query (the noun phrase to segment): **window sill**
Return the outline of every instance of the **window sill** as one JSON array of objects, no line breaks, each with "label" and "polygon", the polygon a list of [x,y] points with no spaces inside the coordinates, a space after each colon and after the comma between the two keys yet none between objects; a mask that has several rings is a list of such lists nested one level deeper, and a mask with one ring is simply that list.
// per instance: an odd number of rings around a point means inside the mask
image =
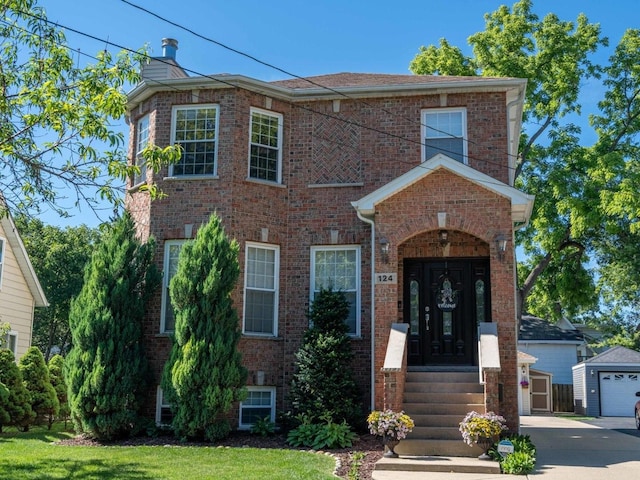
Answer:
[{"label": "window sill", "polygon": [[284,341],[283,337],[264,334],[250,333],[242,333],[242,338],[253,339],[265,340],[278,341]]},{"label": "window sill", "polygon": [[174,334],[174,332],[162,332],[155,334],[156,339],[157,338],[160,338],[164,337],[169,338],[173,336]]},{"label": "window sill", "polygon": [[249,183],[254,183],[266,186],[269,186],[279,188],[286,188],[286,185],[276,182],[265,180],[248,177],[244,180]]},{"label": "window sill", "polygon": [[171,176],[163,177],[163,181],[169,182],[180,181],[187,181],[210,180],[216,180],[220,179],[218,175],[212,175],[206,174],[208,175],[189,175]]}]

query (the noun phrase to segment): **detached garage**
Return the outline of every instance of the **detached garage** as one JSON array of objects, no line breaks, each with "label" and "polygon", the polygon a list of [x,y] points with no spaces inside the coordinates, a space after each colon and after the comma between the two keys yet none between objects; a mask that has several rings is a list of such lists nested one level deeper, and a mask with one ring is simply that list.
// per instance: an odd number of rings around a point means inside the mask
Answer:
[{"label": "detached garage", "polygon": [[574,409],[576,413],[591,416],[606,416],[629,417],[634,416],[634,406],[637,399],[635,394],[640,391],[640,352],[635,351],[618,345],[573,367],[574,399]]}]

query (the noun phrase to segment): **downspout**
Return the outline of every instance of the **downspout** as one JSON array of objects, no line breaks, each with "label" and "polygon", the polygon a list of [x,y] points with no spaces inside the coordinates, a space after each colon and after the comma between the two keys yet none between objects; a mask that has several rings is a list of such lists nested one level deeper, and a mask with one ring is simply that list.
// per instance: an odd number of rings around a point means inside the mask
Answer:
[{"label": "downspout", "polygon": [[371,308],[371,360],[370,373],[371,391],[370,406],[373,410],[375,406],[375,324],[375,250],[375,224],[374,220],[366,217],[361,214],[360,210],[356,208],[356,211],[358,218],[371,226]]}]

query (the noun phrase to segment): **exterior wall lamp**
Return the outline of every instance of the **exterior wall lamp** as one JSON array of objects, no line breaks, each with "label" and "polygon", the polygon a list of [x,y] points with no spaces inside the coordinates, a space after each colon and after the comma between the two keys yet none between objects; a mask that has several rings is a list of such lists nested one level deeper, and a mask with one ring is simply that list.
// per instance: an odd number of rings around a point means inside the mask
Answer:
[{"label": "exterior wall lamp", "polygon": [[384,263],[388,263],[389,259],[390,245],[389,240],[384,237],[383,237],[379,239],[379,242],[381,254],[382,259]]},{"label": "exterior wall lamp", "polygon": [[498,257],[501,261],[504,260],[507,244],[508,239],[507,238],[504,234],[498,234],[495,239],[496,247],[498,255]]}]

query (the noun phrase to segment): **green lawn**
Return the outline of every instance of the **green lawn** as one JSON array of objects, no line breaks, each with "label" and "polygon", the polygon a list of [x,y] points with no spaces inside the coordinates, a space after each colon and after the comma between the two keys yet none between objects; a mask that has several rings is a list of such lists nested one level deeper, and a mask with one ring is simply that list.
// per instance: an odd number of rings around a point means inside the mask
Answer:
[{"label": "green lawn", "polygon": [[329,456],[293,450],[209,447],[155,446],[124,447],[114,446],[104,447],[64,446],[54,444],[57,440],[69,437],[69,433],[45,431],[35,427],[32,432],[26,433],[9,432],[0,434],[0,479],[36,479],[40,480],[61,479],[131,479],[138,480],[173,479],[180,480],[203,479],[229,480],[248,479],[314,479],[323,480],[336,479],[332,474],[336,462]]}]

